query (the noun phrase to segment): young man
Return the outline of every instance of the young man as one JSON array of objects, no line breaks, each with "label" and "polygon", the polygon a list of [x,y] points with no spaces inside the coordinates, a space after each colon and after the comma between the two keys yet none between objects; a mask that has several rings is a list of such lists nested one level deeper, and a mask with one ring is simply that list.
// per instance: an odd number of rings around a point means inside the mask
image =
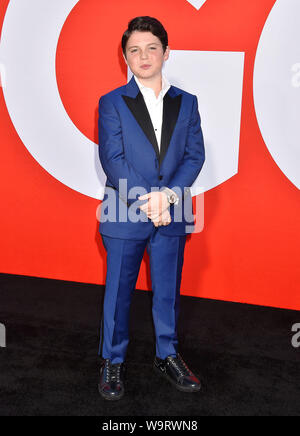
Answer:
[{"label": "young man", "polygon": [[178,352],[177,323],[179,311],[180,287],[186,236],[193,220],[186,218],[186,204],[192,210],[190,187],[197,177],[204,163],[205,155],[197,97],[171,85],[162,73],[163,64],[169,57],[168,35],[161,23],[155,18],[145,16],[132,19],[122,38],[123,58],[134,74],[129,83],[116,89],[101,97],[99,101],[99,157],[107,178],[101,212],[100,231],[107,254],[107,266],[106,285],[100,336],[99,354],[103,353],[100,373],[99,392],[107,400],[119,400],[124,394],[124,375],[126,351],[129,340],[129,314],[130,304],[145,249],[149,253],[153,296],[152,311],[156,337],[156,355],[154,359],[154,370],[181,391],[190,392],[200,391],[200,381],[189,369]]}]

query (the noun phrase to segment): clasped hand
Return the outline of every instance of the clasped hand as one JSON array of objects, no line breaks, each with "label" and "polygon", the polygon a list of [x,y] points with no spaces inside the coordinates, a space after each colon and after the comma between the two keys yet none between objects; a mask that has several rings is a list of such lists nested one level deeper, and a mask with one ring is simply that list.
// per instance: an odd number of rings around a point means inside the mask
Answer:
[{"label": "clasped hand", "polygon": [[148,199],[148,202],[138,207],[144,212],[145,212],[148,217],[153,223],[157,227],[163,225],[165,226],[171,223],[171,218],[169,210],[169,202],[167,196],[164,192],[159,192],[157,191],[155,192],[148,193],[139,197],[138,196],[138,200],[143,200]]}]

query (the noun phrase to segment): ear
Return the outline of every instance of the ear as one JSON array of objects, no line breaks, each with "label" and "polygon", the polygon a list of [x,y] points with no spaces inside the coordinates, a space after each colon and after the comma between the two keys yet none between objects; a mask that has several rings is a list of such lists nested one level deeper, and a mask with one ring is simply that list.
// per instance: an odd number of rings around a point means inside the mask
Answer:
[{"label": "ear", "polygon": [[168,46],[167,45],[166,50],[164,54],[164,61],[166,61],[169,57],[170,51],[170,47]]},{"label": "ear", "polygon": [[126,64],[128,65],[128,63],[125,57],[123,51],[122,53],[123,57]]}]

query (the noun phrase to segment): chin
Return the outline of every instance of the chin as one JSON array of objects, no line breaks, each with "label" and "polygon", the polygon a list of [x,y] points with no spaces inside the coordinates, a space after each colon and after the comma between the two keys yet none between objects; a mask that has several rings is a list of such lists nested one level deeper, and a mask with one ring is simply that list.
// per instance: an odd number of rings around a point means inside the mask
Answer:
[{"label": "chin", "polygon": [[158,73],[159,72],[149,71],[150,70],[146,71],[139,72],[139,75],[144,78],[148,78],[155,77]]}]

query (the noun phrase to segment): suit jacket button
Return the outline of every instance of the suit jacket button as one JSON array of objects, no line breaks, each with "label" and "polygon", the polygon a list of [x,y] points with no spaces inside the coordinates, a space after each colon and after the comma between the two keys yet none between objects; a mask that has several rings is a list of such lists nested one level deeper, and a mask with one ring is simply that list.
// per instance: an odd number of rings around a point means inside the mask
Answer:
[{"label": "suit jacket button", "polygon": [[159,180],[162,180],[163,178],[163,176],[161,174],[159,177]]}]

